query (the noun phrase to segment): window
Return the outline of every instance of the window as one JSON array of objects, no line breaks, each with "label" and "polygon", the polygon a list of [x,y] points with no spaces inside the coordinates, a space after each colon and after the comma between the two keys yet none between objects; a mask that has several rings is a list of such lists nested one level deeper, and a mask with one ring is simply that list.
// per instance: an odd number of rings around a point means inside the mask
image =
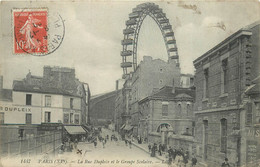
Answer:
[{"label": "window", "polygon": [[32,100],[32,94],[26,94],[26,105],[31,105],[32,103],[31,104]]},{"label": "window", "polygon": [[79,124],[79,114],[75,114],[74,117],[74,122],[75,124]]},{"label": "window", "polygon": [[26,121],[25,119],[26,123],[27,124],[31,124],[32,122],[32,114],[27,113],[26,116]]},{"label": "window", "polygon": [[190,104],[188,103],[186,107],[187,107],[187,116],[189,116],[190,108]]},{"label": "window", "polygon": [[204,83],[204,98],[208,98],[209,92],[209,71],[207,67],[205,70],[204,68],[204,80],[205,78]]},{"label": "window", "polygon": [[73,98],[70,98],[70,108],[73,109]]},{"label": "window", "polygon": [[252,113],[252,103],[247,103],[246,108],[246,125],[251,125],[252,123],[253,116]]},{"label": "window", "polygon": [[0,124],[4,124],[4,113],[0,113]]},{"label": "window", "polygon": [[50,107],[51,105],[51,96],[47,95],[45,97],[45,105],[46,107]]},{"label": "window", "polygon": [[65,114],[64,115],[64,119],[63,117],[64,123],[64,124],[68,124],[69,122],[69,114],[67,113]]},{"label": "window", "polygon": [[73,123],[73,113],[70,113],[70,123]]},{"label": "window", "polygon": [[221,152],[222,152],[226,153],[227,147],[227,121],[224,117],[222,120],[221,118],[221,132],[220,130],[221,136]]},{"label": "window", "polygon": [[229,92],[228,91],[228,60],[227,58],[223,60],[222,61],[222,71],[221,76],[222,74],[221,78],[222,80],[221,84],[221,88],[222,94],[225,93]]},{"label": "window", "polygon": [[195,125],[196,125],[194,120],[193,122],[192,120],[192,136],[196,135],[195,134]]},{"label": "window", "polygon": [[20,135],[17,137],[21,137],[21,139],[24,135],[24,129],[19,129],[18,134]]},{"label": "window", "polygon": [[47,122],[51,122],[51,112],[45,112],[45,120],[46,124]]},{"label": "window", "polygon": [[181,116],[182,108],[182,107],[180,103],[178,105],[178,111]]},{"label": "window", "polygon": [[162,107],[162,116],[168,116],[168,105],[167,104],[163,104]]}]

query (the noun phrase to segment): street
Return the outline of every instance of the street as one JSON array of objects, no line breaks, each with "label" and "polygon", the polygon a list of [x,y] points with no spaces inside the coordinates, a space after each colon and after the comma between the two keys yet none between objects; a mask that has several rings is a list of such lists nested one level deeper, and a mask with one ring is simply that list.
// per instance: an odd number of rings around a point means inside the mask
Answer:
[{"label": "street", "polygon": [[[48,154],[40,156],[24,157],[20,157],[4,159],[2,160],[3,166],[17,166],[17,164],[28,167],[32,167],[36,166],[45,167],[68,166],[72,167],[83,166],[121,166],[131,166],[129,165],[138,166],[168,166],[166,162],[163,162],[154,157],[150,157],[150,155],[138,148],[134,146],[130,147],[125,145],[124,141],[118,140],[120,141],[111,141],[110,137],[104,148],[102,142],[97,142],[96,149],[93,143],[79,142],[77,146],[78,150],[75,149],[71,152],[64,152],[56,156],[48,155]],[[111,136],[113,134],[118,137],[116,133],[114,133],[106,129],[102,129],[102,135],[103,137],[107,135]]]}]

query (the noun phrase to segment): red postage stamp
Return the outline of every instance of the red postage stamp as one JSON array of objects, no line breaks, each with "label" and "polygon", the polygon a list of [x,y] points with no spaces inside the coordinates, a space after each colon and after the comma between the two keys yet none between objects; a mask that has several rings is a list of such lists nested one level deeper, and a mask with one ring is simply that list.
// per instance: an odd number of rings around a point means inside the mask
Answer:
[{"label": "red postage stamp", "polygon": [[48,31],[47,9],[14,9],[12,15],[13,13],[14,38],[13,42],[14,48],[14,53],[18,54],[21,53],[39,54],[43,54],[48,52],[48,35],[47,31]]}]

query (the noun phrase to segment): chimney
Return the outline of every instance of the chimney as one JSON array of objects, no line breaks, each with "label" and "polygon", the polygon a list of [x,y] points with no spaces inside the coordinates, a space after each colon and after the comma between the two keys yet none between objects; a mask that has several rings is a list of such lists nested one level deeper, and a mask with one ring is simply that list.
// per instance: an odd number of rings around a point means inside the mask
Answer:
[{"label": "chimney", "polygon": [[0,76],[0,89],[3,89],[3,76]]},{"label": "chimney", "polygon": [[116,80],[116,90],[118,90],[119,80]]}]

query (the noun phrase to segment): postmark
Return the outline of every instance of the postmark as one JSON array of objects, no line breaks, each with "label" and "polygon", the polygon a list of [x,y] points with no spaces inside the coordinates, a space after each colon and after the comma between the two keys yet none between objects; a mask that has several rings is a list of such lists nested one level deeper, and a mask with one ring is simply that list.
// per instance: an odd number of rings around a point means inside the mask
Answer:
[{"label": "postmark", "polygon": [[41,56],[48,55],[52,53],[60,47],[64,38],[65,34],[65,26],[63,18],[57,13],[49,13],[47,8],[27,9],[13,9],[12,12],[14,36],[13,37],[13,50],[14,54],[29,54],[37,56]]}]

